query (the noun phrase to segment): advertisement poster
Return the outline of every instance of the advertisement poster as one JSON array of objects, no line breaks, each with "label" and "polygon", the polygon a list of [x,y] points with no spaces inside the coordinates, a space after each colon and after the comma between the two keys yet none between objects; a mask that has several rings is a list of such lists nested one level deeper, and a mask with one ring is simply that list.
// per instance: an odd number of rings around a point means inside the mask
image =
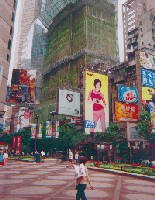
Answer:
[{"label": "advertisement poster", "polygon": [[22,143],[22,137],[21,136],[17,136],[17,149],[20,150]]},{"label": "advertisement poster", "polygon": [[137,121],[138,119],[138,105],[131,104],[127,104],[119,102],[115,102],[115,120],[118,121]]},{"label": "advertisement poster", "polygon": [[13,104],[25,104],[34,103],[35,101],[35,88],[36,74],[36,70],[17,69],[16,69],[14,69],[12,75],[11,83],[11,87],[8,86],[7,89],[6,102]]},{"label": "advertisement poster", "polygon": [[155,88],[155,71],[145,69],[141,69],[141,74],[142,86],[148,87]]},{"label": "advertisement poster", "polygon": [[59,95],[58,110],[58,114],[61,114],[71,116],[75,116],[79,117],[80,115],[80,93],[78,92],[70,91],[72,90],[59,89]]},{"label": "advertisement poster", "polygon": [[38,139],[42,139],[42,124],[39,124],[39,130],[37,136]]},{"label": "advertisement poster", "polygon": [[15,139],[17,139],[16,136],[13,136],[12,143],[12,148],[15,149],[16,147],[17,140]]},{"label": "advertisement poster", "polygon": [[153,88],[146,87],[142,87],[142,100],[152,100],[152,94],[154,93],[155,95],[155,89]]},{"label": "advertisement poster", "polygon": [[127,122],[127,137],[128,141],[135,141],[139,140],[137,141],[141,140],[140,141],[144,139],[140,137],[137,132],[136,129],[137,124],[135,123],[133,123]]},{"label": "advertisement poster", "polygon": [[3,72],[3,68],[0,64],[0,86],[2,83]]},{"label": "advertisement poster", "polygon": [[92,132],[105,132],[106,129],[109,124],[109,108],[108,89],[108,76],[97,73],[93,73],[89,71],[86,71],[85,74],[85,86],[84,84],[85,90],[85,132],[89,133]]},{"label": "advertisement poster", "polygon": [[152,128],[152,132],[155,133],[155,103],[151,102],[148,103],[149,109],[149,111],[151,116],[151,120],[153,127]]},{"label": "advertisement poster", "polygon": [[155,70],[155,55],[150,54],[146,52],[140,52],[140,61],[141,67],[148,69]]},{"label": "advertisement poster", "polygon": [[118,101],[121,101],[127,103],[137,103],[138,101],[138,90],[134,87],[127,87],[122,85],[118,85]]},{"label": "advertisement poster", "polygon": [[33,138],[34,139],[36,135],[36,124],[30,124],[31,130],[31,138]]},{"label": "advertisement poster", "polygon": [[20,129],[25,128],[23,127],[28,127],[30,124],[30,120],[31,114],[30,110],[24,109],[26,108],[21,108],[21,109],[18,114],[18,118],[17,131]]},{"label": "advertisement poster", "polygon": [[46,137],[52,137],[52,125],[50,121],[46,121]]}]

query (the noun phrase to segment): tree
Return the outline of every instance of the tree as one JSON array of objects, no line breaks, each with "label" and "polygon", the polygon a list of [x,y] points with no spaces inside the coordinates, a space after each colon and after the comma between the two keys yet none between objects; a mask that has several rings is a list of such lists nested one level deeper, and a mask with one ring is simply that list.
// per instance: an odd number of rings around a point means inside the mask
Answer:
[{"label": "tree", "polygon": [[83,141],[86,141],[88,137],[88,135],[87,134],[76,130],[76,126],[72,124],[67,124],[63,125],[60,129],[59,137],[60,141],[60,143],[63,149],[65,148],[67,149],[71,148],[69,149],[75,148],[73,147]]},{"label": "tree", "polygon": [[153,125],[151,121],[151,115],[146,111],[144,111],[140,116],[139,120],[137,124],[136,129],[139,135],[140,136],[149,141],[151,138],[152,140],[154,136],[151,134],[152,132]]},{"label": "tree", "polygon": [[124,135],[120,133],[120,128],[118,124],[116,123],[110,123],[109,128],[108,126],[105,132],[106,133],[98,133],[96,136],[96,140],[97,142],[101,142],[103,141],[109,143],[117,143],[119,141],[123,141],[125,137],[124,136]]}]

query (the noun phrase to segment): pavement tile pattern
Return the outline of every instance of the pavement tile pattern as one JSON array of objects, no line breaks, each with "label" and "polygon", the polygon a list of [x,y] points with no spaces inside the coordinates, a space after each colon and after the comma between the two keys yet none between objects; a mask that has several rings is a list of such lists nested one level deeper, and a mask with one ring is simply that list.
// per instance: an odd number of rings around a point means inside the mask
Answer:
[{"label": "pavement tile pattern", "polygon": [[[41,163],[31,163],[16,161],[9,160],[5,166],[0,166],[0,200],[65,200],[75,200],[76,193],[75,186],[75,174],[74,169],[66,167],[64,164],[58,164],[53,160],[47,162]],[[91,190],[88,185],[86,191],[86,195],[89,200],[151,200],[155,200],[155,182],[147,180],[142,180],[132,177],[126,176],[122,176],[118,174],[114,174],[106,173],[95,171],[89,171],[90,177],[91,182],[95,190]]]}]

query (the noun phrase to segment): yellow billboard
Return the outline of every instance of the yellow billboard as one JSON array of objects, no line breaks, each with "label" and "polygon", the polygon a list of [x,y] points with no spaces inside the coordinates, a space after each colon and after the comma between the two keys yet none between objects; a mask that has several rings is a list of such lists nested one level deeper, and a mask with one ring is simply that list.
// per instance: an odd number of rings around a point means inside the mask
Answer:
[{"label": "yellow billboard", "polygon": [[105,132],[105,130],[109,124],[109,109],[108,90],[108,76],[97,73],[89,72],[91,71],[86,71],[85,74],[85,132]]},{"label": "yellow billboard", "polygon": [[142,87],[142,100],[152,100],[152,94],[155,93],[155,89],[154,88],[146,87]]}]

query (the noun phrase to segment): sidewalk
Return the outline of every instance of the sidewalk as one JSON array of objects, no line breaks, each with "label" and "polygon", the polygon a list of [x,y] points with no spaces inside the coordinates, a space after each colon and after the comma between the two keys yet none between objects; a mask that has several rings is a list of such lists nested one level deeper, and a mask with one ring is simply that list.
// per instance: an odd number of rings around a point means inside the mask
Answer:
[{"label": "sidewalk", "polygon": [[104,169],[96,167],[88,167],[89,170],[91,170],[107,173],[111,173],[123,176],[128,176],[144,180],[148,180],[155,181],[155,176],[149,176],[141,174],[134,173],[130,173],[118,170],[106,169]]}]

